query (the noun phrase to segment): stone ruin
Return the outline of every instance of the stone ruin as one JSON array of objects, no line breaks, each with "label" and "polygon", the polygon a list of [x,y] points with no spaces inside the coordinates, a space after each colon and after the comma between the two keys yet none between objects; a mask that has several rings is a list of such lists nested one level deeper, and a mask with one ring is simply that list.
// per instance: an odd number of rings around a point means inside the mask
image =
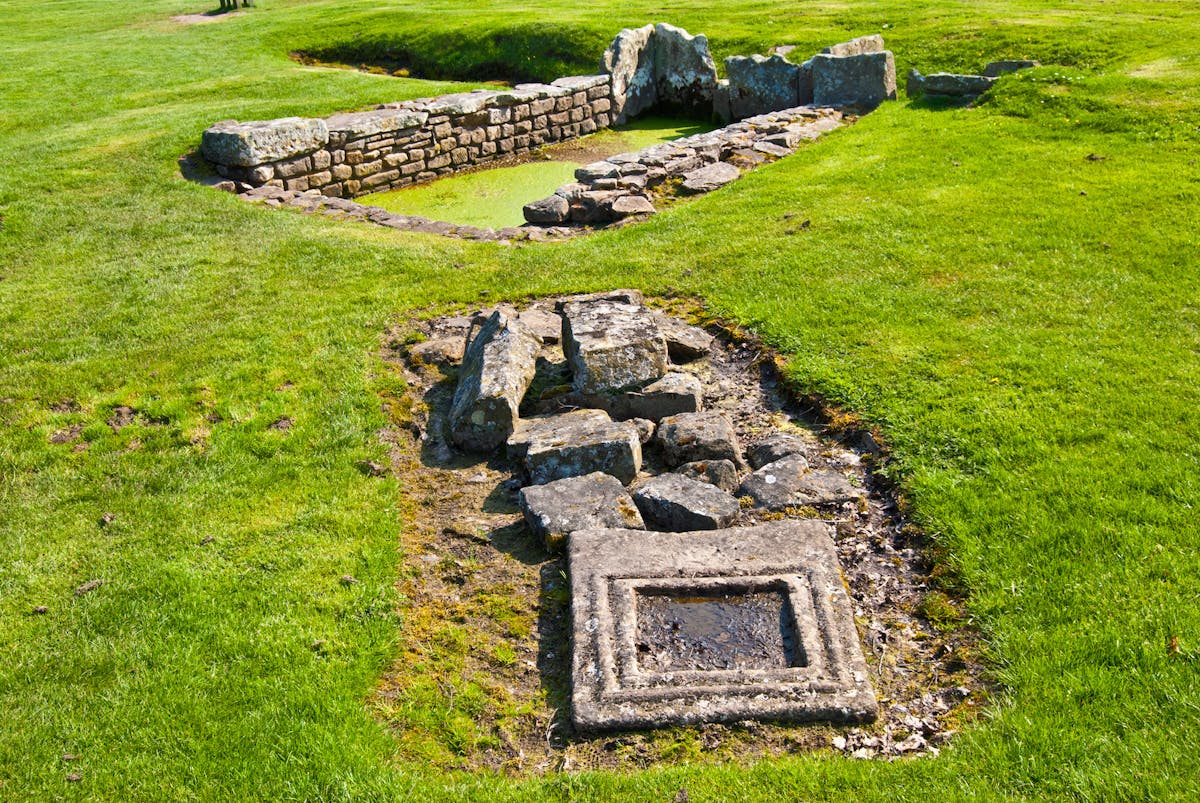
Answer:
[{"label": "stone ruin", "polygon": [[[826,49],[799,65],[778,55],[726,58],[727,78],[719,80],[706,38],[665,23],[621,31],[602,57],[599,74],[563,77],[546,84],[529,84],[385,104],[371,110],[337,114],[327,118],[287,118],[253,122],[221,121],[202,132],[200,153],[220,177],[214,184],[251,201],[373,222],[385,226],[472,239],[507,241],[567,237],[597,225],[643,218],[656,212],[655,201],[670,195],[706,192],[736,178],[742,171],[790,153],[800,144],[837,126],[844,110],[866,111],[896,95],[894,60],[879,36],[864,37]],[[588,165],[575,183],[526,208],[526,226],[492,230],[402,215],[352,201],[358,196],[407,186],[520,156],[544,146],[569,141],[658,108],[734,124],[725,129],[608,160],[619,167]]]},{"label": "stone ruin", "polygon": [[[713,346],[713,336],[648,308],[636,290],[564,299],[553,314],[518,314],[498,309],[470,325],[446,425],[449,437],[461,450],[503,451],[521,467],[519,504],[530,531],[551,550],[568,549],[573,625],[573,723],[581,731],[752,719],[854,722],[874,720],[877,707],[834,547],[833,522],[816,518],[788,518],[789,512],[854,510],[865,505],[867,492],[841,472],[809,464],[812,441],[794,432],[762,433],[747,450],[728,410],[706,408],[707,391],[692,364],[703,361]],[[519,411],[537,374],[545,342],[560,343],[562,358],[554,384],[538,395],[538,414],[523,417]]]}]

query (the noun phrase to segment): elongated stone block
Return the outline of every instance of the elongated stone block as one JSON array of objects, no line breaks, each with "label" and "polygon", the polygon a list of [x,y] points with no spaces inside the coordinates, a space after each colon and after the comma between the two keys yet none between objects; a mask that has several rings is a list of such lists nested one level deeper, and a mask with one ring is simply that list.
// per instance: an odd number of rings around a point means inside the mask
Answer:
[{"label": "elongated stone block", "polygon": [[598,471],[614,476],[624,484],[628,484],[636,477],[642,462],[641,443],[637,426],[631,422],[617,422],[579,419],[563,422],[552,430],[543,430],[539,436],[530,441],[525,452],[524,462],[532,484],[542,484],[569,477],[582,476]]},{"label": "elongated stone block", "polygon": [[324,147],[329,142],[329,133],[325,120],[294,117],[265,121],[238,122],[233,120],[216,123],[202,133],[201,152],[211,162],[227,166],[250,167],[300,156]]},{"label": "elongated stone block", "polygon": [[520,402],[534,375],[540,342],[516,320],[510,320],[502,311],[496,311],[489,317],[470,342],[465,352],[458,385],[452,401],[449,421],[453,440],[463,448],[481,451],[492,450],[505,443],[516,427]]}]

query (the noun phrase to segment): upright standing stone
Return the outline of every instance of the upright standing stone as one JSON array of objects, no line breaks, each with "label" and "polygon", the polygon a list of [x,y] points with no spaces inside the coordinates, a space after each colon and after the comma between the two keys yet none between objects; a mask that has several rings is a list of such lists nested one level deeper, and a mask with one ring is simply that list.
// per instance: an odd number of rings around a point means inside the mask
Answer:
[{"label": "upright standing stone", "polygon": [[574,375],[574,387],[578,392],[586,394],[616,392],[643,386],[665,375],[668,366],[666,342],[649,311],[639,305],[606,300],[569,302],[564,305],[563,349]]},{"label": "upright standing stone", "polygon": [[621,30],[603,55],[600,66],[601,72],[612,75],[612,96],[614,123],[619,125],[656,104],[657,96],[652,38],[655,30],[653,25],[648,24],[639,28]]},{"label": "upright standing stone", "polygon": [[896,79],[893,55],[890,50],[843,57],[819,53],[813,57],[813,102],[820,106],[850,106],[873,107],[886,100],[896,98]]},{"label": "upright standing stone", "polygon": [[687,112],[708,111],[713,103],[713,93],[717,80],[717,71],[709,49],[708,40],[703,34],[692,36],[682,29],[666,23],[659,23],[655,28],[653,39],[653,52],[655,85],[658,104]]},{"label": "upright standing stone", "polygon": [[729,85],[729,102],[732,119],[740,119],[773,111],[799,106],[798,93],[799,67],[780,56],[765,57],[756,54],[751,56],[734,56],[724,59]]},{"label": "upright standing stone", "polygon": [[519,404],[535,373],[537,354],[540,348],[540,341],[515,320],[511,320],[502,312],[496,311],[487,319],[466,348],[458,386],[452,401],[449,421],[453,440],[463,448],[482,451],[492,450],[504,443],[513,432],[518,420]]}]

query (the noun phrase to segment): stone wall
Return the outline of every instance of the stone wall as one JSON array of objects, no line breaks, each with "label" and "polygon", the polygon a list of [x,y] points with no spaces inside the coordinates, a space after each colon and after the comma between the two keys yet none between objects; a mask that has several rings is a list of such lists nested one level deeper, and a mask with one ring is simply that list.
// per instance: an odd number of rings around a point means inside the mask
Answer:
[{"label": "stone wall", "polygon": [[201,152],[223,177],[254,187],[268,185],[294,191],[316,190],[330,197],[349,197],[397,188],[581,136],[611,125],[612,91],[609,74],[560,78],[551,84],[524,84],[501,91],[485,90],[387,105],[371,111],[338,114],[324,119],[293,118],[243,123],[227,121],[213,125],[202,135]]},{"label": "stone wall", "polygon": [[[391,104],[368,111],[337,114],[324,119],[295,117],[266,121],[216,123],[203,133],[200,152],[239,192],[267,185],[295,192],[315,191],[325,196],[348,198],[402,187],[582,136],[628,119],[651,108],[664,107],[700,116],[736,120],[806,104],[868,106],[895,95],[894,66],[880,36],[864,37],[829,48],[798,66],[779,56],[732,57],[725,61],[730,78],[719,82],[706,38],[664,23],[621,31],[601,58],[601,74],[560,78],[549,84],[523,84],[501,91],[484,90]],[[832,82],[840,90],[821,98],[821,85]]]}]

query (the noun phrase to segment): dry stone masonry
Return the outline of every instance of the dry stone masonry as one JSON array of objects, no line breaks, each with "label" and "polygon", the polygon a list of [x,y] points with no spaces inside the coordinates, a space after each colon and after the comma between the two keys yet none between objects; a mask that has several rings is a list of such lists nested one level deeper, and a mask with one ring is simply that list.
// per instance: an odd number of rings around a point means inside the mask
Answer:
[{"label": "dry stone masonry", "polygon": [[[922,623],[920,601],[927,588],[917,541],[865,465],[874,446],[817,438],[756,348],[714,336],[652,306],[635,290],[556,299],[415,323],[428,339],[415,344],[407,326],[392,334],[414,396],[415,470],[407,476],[421,512],[413,527],[431,534],[412,546],[413,577],[455,584],[452,591],[467,601],[524,571],[524,595],[536,612],[533,639],[512,643],[539,670],[526,687],[570,689],[570,701],[556,698],[555,750],[584,740],[600,745],[601,731],[695,723],[826,720],[847,725],[834,736],[833,747],[858,757],[934,753],[947,737],[948,720],[977,689],[961,639]],[[523,386],[514,416],[496,416],[486,433],[489,443],[508,431],[502,446],[458,446],[454,409],[474,410]],[[515,383],[482,381],[484,363],[513,365]],[[827,742],[773,723],[763,731],[776,739]],[[492,348],[497,343],[527,344],[536,337],[534,376],[527,379],[528,351]],[[464,581],[452,568],[461,555],[470,555],[477,579]],[[518,680],[503,667],[490,667],[507,687]],[[620,323],[607,332],[596,324],[605,317]],[[720,726],[711,726],[704,738],[722,738]],[[869,729],[853,727],[877,717],[883,721]]]},{"label": "dry stone masonry", "polygon": [[[596,226],[653,215],[669,179],[681,178],[681,195],[708,192],[736,178],[741,171],[783,156],[841,123],[841,108],[867,110],[895,94],[894,64],[880,37],[866,37],[829,48],[798,66],[777,55],[727,58],[728,79],[719,80],[706,38],[665,23],[621,31],[602,56],[599,74],[562,77],[548,84],[521,84],[505,90],[483,90],[382,105],[372,110],[341,113],[325,118],[292,117],[266,121],[221,121],[202,133],[200,153],[224,180],[217,183],[248,200],[370,222],[394,228],[485,240],[542,239],[569,236]],[[399,188],[523,155],[627,121],[651,108],[738,123],[730,127],[582,169],[577,183],[525,207],[526,226],[491,230],[402,215],[352,201],[356,196]]]}]

